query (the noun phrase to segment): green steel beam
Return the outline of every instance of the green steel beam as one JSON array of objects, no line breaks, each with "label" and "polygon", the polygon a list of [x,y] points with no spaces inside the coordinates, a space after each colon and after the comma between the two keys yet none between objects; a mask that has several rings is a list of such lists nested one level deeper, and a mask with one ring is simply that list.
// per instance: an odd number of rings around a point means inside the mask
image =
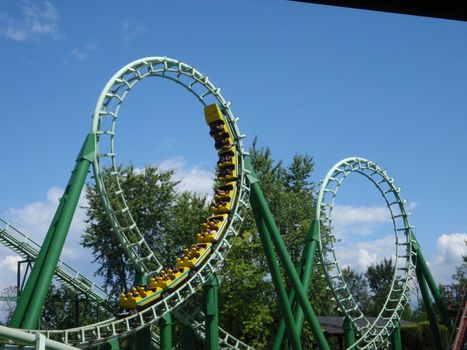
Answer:
[{"label": "green steel beam", "polygon": [[391,335],[391,349],[394,350],[402,350],[402,341],[401,336],[400,323],[398,323],[396,327],[394,329]]},{"label": "green steel beam", "polygon": [[38,256],[21,296],[10,323],[10,327],[19,328],[31,329],[39,327],[40,314],[53,277],[74,213],[91,164],[94,158],[95,150],[95,135],[91,133],[87,135],[77,159],[75,167],[62,197]]},{"label": "green steel beam", "polygon": [[450,317],[448,313],[446,304],[442,295],[439,291],[438,287],[430,271],[422,253],[420,246],[413,232],[411,232],[411,236],[414,243],[414,249],[416,253],[416,264],[420,266],[421,271],[434,299],[440,313],[444,323],[448,328],[448,329],[451,334],[454,326]]},{"label": "green steel beam", "polygon": [[160,350],[172,350],[172,327],[173,325],[172,320],[171,313],[166,313],[161,317],[159,321],[160,337]]},{"label": "green steel beam", "polygon": [[[290,280],[292,287],[297,295],[298,302],[304,311],[306,319],[310,324],[314,336],[320,348],[326,350],[330,349],[316,316],[312,308],[302,284],[285,246],[263,193],[261,189],[256,175],[249,159],[245,158],[245,167],[250,173],[248,177],[250,181],[250,201],[264,247],[266,253],[274,253],[274,247],[269,247],[272,237],[272,242],[276,248],[280,259],[284,265],[285,271]],[[279,299],[283,309],[287,304],[289,312],[291,312],[290,305],[286,296],[282,294]],[[291,332],[297,333],[298,329],[294,327],[295,323],[294,319],[287,321]],[[267,255],[268,264],[275,262],[275,256]],[[280,291],[276,289],[277,292],[285,293],[285,290]],[[272,270],[271,272],[274,282],[274,275]],[[288,315],[283,312],[283,317]]]},{"label": "green steel beam", "polygon": [[205,318],[206,340],[206,350],[219,350],[219,324],[218,301],[218,282],[217,278],[214,273],[207,282],[204,287],[204,294],[205,312],[206,318]]},{"label": "green steel beam", "polygon": [[258,182],[256,182],[251,185],[251,193],[250,198],[252,206],[258,209],[275,246],[277,250],[280,259],[284,265],[285,271],[290,280],[292,287],[297,295],[298,302],[304,311],[306,319],[310,324],[314,336],[320,348],[323,349],[328,350],[329,346],[323,333],[319,323],[308,299],[307,293],[304,289],[285,245],[282,239],[266,201]]},{"label": "green steel beam", "polygon": [[429,320],[432,332],[433,332],[433,337],[435,341],[437,350],[444,350],[445,348],[442,343],[438,323],[429,293],[429,290],[426,283],[421,265],[417,263],[416,269],[416,273],[418,282],[421,292],[425,307]]},{"label": "green steel beam", "polygon": [[355,334],[355,328],[350,318],[346,316],[344,319],[344,326],[343,324],[344,332],[344,344],[346,349],[351,347],[351,346],[355,344],[356,339]]},{"label": "green steel beam", "polygon": [[257,206],[253,204],[252,198],[252,209],[260,234],[260,238],[265,252],[266,258],[278,299],[280,308],[285,322],[285,326],[289,335],[289,340],[290,342],[296,350],[302,349],[300,339],[293,317],[292,308],[288,301],[286,290],[285,286],[283,282],[278,261],[275,254],[273,244],[271,240],[270,235],[263,220],[261,218],[261,214]]},{"label": "green steel beam", "polygon": [[[313,275],[313,270],[316,250],[318,246],[319,237],[320,221],[318,220],[313,220],[312,224],[306,234],[305,239],[305,245],[302,254],[299,267],[298,269],[303,287],[307,292],[309,289]],[[285,324],[284,319],[282,319],[279,326],[272,349],[273,350],[277,350],[281,348],[285,331]],[[299,304],[297,307],[295,314],[295,321],[300,336],[303,328],[304,318],[303,311]],[[293,305],[295,300],[295,293],[293,289],[289,291],[288,301],[290,305]]]}]

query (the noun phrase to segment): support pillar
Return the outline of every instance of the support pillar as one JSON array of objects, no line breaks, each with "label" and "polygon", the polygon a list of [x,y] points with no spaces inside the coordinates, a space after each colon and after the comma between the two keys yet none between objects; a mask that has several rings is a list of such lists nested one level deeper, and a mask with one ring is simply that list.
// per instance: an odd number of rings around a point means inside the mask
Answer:
[{"label": "support pillar", "polygon": [[172,326],[173,326],[171,314],[168,312],[161,317],[159,321],[160,335],[160,350],[171,350],[172,348]]},{"label": "support pillar", "polygon": [[346,316],[344,319],[343,330],[344,328],[344,344],[345,348],[348,348],[355,344],[356,339],[355,338],[355,329],[353,324],[351,320]]},{"label": "support pillar", "polygon": [[290,342],[294,349],[298,350],[302,349],[299,336],[297,330],[296,325],[293,318],[292,309],[287,297],[286,289],[281,276],[280,269],[274,250],[273,245],[266,227],[255,207],[253,207],[253,211],[260,233],[261,242],[265,251],[266,258],[278,299],[280,308],[285,322],[285,327],[288,333]]},{"label": "support pillar", "polygon": [[119,342],[118,338],[114,338],[116,339],[112,339],[108,341],[107,340],[107,344],[106,349],[113,350],[120,350]]},{"label": "support pillar", "polygon": [[256,207],[259,211],[267,229],[271,235],[272,240],[278,252],[279,257],[284,265],[285,270],[287,275],[290,279],[292,287],[297,295],[297,299],[305,313],[305,317],[310,324],[314,335],[320,349],[326,350],[330,349],[322,331],[316,316],[309,302],[307,294],[304,290],[299,278],[282,239],[279,234],[278,230],[263,194],[258,183],[253,183],[251,186],[251,194],[250,198],[253,209]]},{"label": "support pillar", "polygon": [[[313,275],[313,270],[316,250],[318,246],[320,222],[319,220],[314,220],[307,233],[305,239],[305,245],[302,254],[300,264],[298,269],[303,287],[307,293],[310,286]],[[281,348],[285,331],[285,322],[283,317],[278,328],[272,350],[278,350]],[[303,311],[299,304],[297,307],[295,314],[295,320],[298,331],[298,335],[301,336],[302,328],[303,330],[304,316]],[[295,293],[293,289],[289,291],[288,298],[289,304],[293,306],[295,299]]]},{"label": "support pillar", "polygon": [[42,308],[46,297],[73,217],[91,164],[94,160],[96,139],[94,134],[88,134],[79,154],[71,176],[60,202],[32,270],[27,281],[10,323],[10,327],[18,328],[31,329],[38,328]]},{"label": "support pillar", "polygon": [[[273,243],[284,266],[287,275],[297,296],[298,303],[304,311],[306,319],[310,324],[314,336],[320,349],[326,350],[330,349],[320,325],[308,299],[307,294],[303,287],[299,277],[287,251],[287,249],[282,239],[266,200],[259,185],[258,181],[250,162],[249,159],[245,159],[245,167],[251,172],[248,176],[250,181],[250,199],[253,211],[256,212],[255,219],[258,215],[264,223],[267,231],[263,233],[260,225],[258,228],[261,233],[261,237],[267,235],[266,241],[271,238]],[[287,297],[284,302],[288,303]]]},{"label": "support pillar", "polygon": [[205,313],[206,317],[205,321],[206,337],[206,350],[219,350],[219,326],[218,303],[218,283],[217,278],[214,273],[207,282],[204,287],[204,291]]},{"label": "support pillar", "polygon": [[391,349],[394,350],[402,350],[402,341],[401,336],[400,323],[398,323],[394,329],[391,335]]},{"label": "support pillar", "polygon": [[433,308],[432,301],[430,297],[429,292],[423,273],[421,266],[417,263],[416,269],[416,273],[419,285],[422,295],[424,303],[425,308],[428,316],[431,328],[435,342],[437,350],[444,350],[444,347],[442,343],[438,324],[435,313]]}]

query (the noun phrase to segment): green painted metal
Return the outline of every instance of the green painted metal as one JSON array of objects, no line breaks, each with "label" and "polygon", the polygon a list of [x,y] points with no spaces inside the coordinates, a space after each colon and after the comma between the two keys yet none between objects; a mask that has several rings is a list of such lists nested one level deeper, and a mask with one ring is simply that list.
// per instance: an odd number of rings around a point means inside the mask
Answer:
[{"label": "green painted metal", "polygon": [[172,327],[173,325],[171,313],[166,313],[161,317],[159,321],[160,337],[160,349],[163,350],[172,350]]},{"label": "green painted metal", "polygon": [[[262,234],[261,236],[265,236],[264,233],[269,233],[273,243],[284,266],[287,275],[297,296],[297,300],[304,311],[305,316],[311,327],[314,336],[318,344],[321,349],[330,349],[328,344],[315,314],[308,299],[307,294],[303,287],[299,277],[285,246],[263,193],[257,181],[251,182],[250,193],[250,199],[253,212],[257,211],[255,215],[259,215],[265,225],[266,231],[261,232],[261,226],[259,229]],[[288,304],[288,298],[283,298],[281,303]],[[256,178],[253,170],[248,178]],[[291,324],[296,323],[292,320]],[[269,248],[265,246],[265,250]]]},{"label": "green painted metal", "polygon": [[271,240],[270,235],[264,222],[261,215],[261,211],[258,204],[255,203],[252,197],[252,209],[258,229],[260,233],[260,237],[267,260],[268,265],[279,303],[279,306],[283,316],[291,345],[297,350],[301,350],[300,336],[299,336],[293,316],[291,305],[288,300],[285,286],[282,279],[279,265],[274,250],[273,244]]},{"label": "green painted metal", "polygon": [[344,328],[344,344],[346,348],[350,348],[354,345],[356,340],[355,329],[351,320],[349,317],[345,316],[344,319],[343,330]]},{"label": "green painted metal", "polygon": [[424,303],[425,308],[428,316],[432,332],[433,332],[433,337],[435,341],[437,350],[444,350],[445,348],[442,342],[438,324],[436,317],[435,312],[433,308],[432,301],[429,294],[429,290],[427,285],[425,279],[423,272],[423,269],[421,265],[417,263],[416,272],[418,282]]},{"label": "green painted metal", "polygon": [[107,343],[110,349],[111,350],[120,350],[120,346],[119,341],[118,339],[110,339]]},{"label": "green painted metal", "polygon": [[206,337],[205,341],[207,350],[219,350],[219,323],[218,300],[218,283],[217,278],[214,273],[207,282],[204,287],[204,293],[205,313],[206,317],[205,321]]},{"label": "green painted metal", "polygon": [[41,311],[61,253],[82,189],[88,173],[89,168],[94,158],[95,142],[95,134],[88,134],[76,161],[76,164],[60,202],[34,266],[29,277],[10,323],[10,327],[31,329],[38,327]]},{"label": "green painted metal", "polygon": [[[319,229],[320,221],[318,219],[313,221],[305,237],[305,243],[301,258],[299,267],[298,269],[303,287],[307,292],[309,289],[313,275],[313,270],[316,250],[317,250],[319,238]],[[272,349],[277,350],[281,348],[285,331],[285,321],[282,319],[278,328]],[[298,304],[295,314],[295,322],[299,335],[302,332],[304,320],[304,316],[302,308]],[[293,305],[295,300],[295,292],[293,289],[289,291],[288,300],[290,305]]]},{"label": "green painted metal", "polygon": [[401,336],[400,323],[398,323],[395,327],[391,335],[391,349],[394,350],[402,350],[402,340]]},{"label": "green painted metal", "polygon": [[430,271],[424,257],[419,244],[413,232],[411,232],[412,239],[414,242],[414,247],[416,254],[416,264],[420,266],[425,280],[430,290],[435,301],[444,323],[448,328],[448,329],[451,334],[454,326],[451,318],[449,317],[446,304],[444,299],[438,288]]},{"label": "green painted metal", "polygon": [[[319,191],[316,210],[316,218],[321,218],[319,249],[321,262],[330,288],[342,313],[351,319],[358,337],[354,347],[360,349],[379,349],[386,345],[394,327],[398,322],[409,299],[415,272],[415,265],[413,261],[415,254],[412,247],[411,228],[405,206],[406,201],[401,198],[400,189],[395,186],[394,179],[390,178],[385,170],[375,163],[362,158],[352,157],[343,160],[334,165],[327,174]],[[344,279],[336,254],[335,244],[337,240],[333,231],[333,219],[332,215],[336,196],[344,181],[350,174],[357,174],[366,177],[376,188],[380,193],[390,213],[395,238],[394,271],[390,290],[376,320],[371,323],[362,312],[353,297]],[[377,325],[380,320],[384,322],[384,326]]]}]

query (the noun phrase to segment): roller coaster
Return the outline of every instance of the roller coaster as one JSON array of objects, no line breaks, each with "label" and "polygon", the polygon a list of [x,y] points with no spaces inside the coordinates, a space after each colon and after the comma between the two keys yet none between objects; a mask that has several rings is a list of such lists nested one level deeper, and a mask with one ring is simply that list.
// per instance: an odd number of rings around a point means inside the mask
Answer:
[{"label": "roller coaster", "polygon": [[[222,267],[224,259],[239,233],[246,213],[251,209],[253,213],[279,303],[282,319],[271,345],[271,349],[280,349],[288,344],[296,350],[302,349],[300,338],[305,320],[310,324],[316,344],[321,349],[330,349],[308,297],[314,265],[321,264],[336,304],[345,321],[345,349],[401,349],[400,322],[402,312],[409,301],[413,281],[418,281],[438,350],[446,348],[441,339],[433,300],[444,324],[452,331],[453,326],[442,297],[424,259],[420,246],[414,234],[400,189],[392,178],[376,163],[359,157],[347,158],[337,163],[326,175],[318,194],[315,213],[310,213],[312,223],[307,233],[299,267],[294,265],[282,239],[242,141],[245,136],[240,133],[231,105],[207,76],[185,63],[166,57],[148,57],[132,62],[121,69],[110,79],[99,96],[93,116],[91,132],[87,135],[77,158],[75,166],[44,241],[41,246],[5,221],[0,221],[0,242],[21,256],[35,262],[8,327],[0,326],[0,347],[7,349],[27,348],[46,349],[82,349],[110,344],[113,349],[119,349],[116,340],[139,332],[137,349],[161,348],[172,349],[172,315],[204,342],[207,349],[253,349],[218,326],[217,273]],[[121,106],[129,92],[142,80],[151,77],[169,80],[191,93],[202,104],[205,119],[217,153],[216,181],[210,213],[195,235],[198,243],[186,248],[171,266],[163,266],[141,233],[133,217],[122,187],[115,148],[116,126]],[[377,188],[390,212],[395,241],[395,265],[391,288],[376,321],[370,322],[361,311],[344,278],[336,253],[333,212],[338,191],[350,174],[360,174]],[[134,287],[118,296],[109,296],[98,286],[59,258],[81,193],[91,165],[99,194],[115,235],[137,273]],[[40,313],[53,278],[88,297],[113,316],[105,320],[68,329],[39,329]],[[200,288],[205,290],[204,313],[193,297]],[[182,348],[191,349],[194,341],[188,338]],[[292,288],[286,291],[285,276]],[[110,168],[110,180],[103,177]],[[116,298],[121,310],[114,308]]]}]

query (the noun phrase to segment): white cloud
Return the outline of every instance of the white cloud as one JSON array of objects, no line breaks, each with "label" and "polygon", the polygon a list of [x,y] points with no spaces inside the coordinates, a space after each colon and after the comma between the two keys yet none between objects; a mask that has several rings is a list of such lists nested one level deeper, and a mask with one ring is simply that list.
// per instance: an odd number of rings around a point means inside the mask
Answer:
[{"label": "white cloud", "polygon": [[455,271],[455,266],[461,264],[463,256],[467,255],[467,247],[465,243],[467,239],[467,233],[452,233],[450,234],[443,234],[438,237],[435,254],[428,262],[429,267],[437,283],[448,284],[452,282],[452,275]]},{"label": "white cloud", "polygon": [[166,170],[171,169],[175,169],[175,179],[181,182],[177,187],[181,191],[192,191],[201,194],[205,194],[209,195],[212,191],[214,174],[212,171],[208,171],[198,166],[194,166],[188,167],[185,159],[181,157],[177,157],[162,161],[159,165],[161,169]]},{"label": "white cloud", "polygon": [[84,45],[78,48],[74,48],[72,51],[72,54],[77,60],[82,61],[86,59],[89,55],[97,46],[98,45],[94,42],[86,42]]},{"label": "white cloud", "polygon": [[60,17],[53,4],[48,1],[45,1],[41,3],[23,0],[17,3],[17,8],[19,8],[20,14],[16,15],[5,12],[0,12],[0,35],[6,39],[17,41],[25,41],[33,38],[50,36],[56,39],[60,37],[58,27]]},{"label": "white cloud", "polygon": [[363,206],[359,207],[355,207],[350,205],[335,205],[335,206],[332,212],[333,225],[336,237],[344,239],[351,234],[362,236],[372,235],[378,226],[391,222],[391,218],[390,213],[387,207],[378,207],[374,206],[368,207]]},{"label": "white cloud", "polygon": [[[39,244],[43,241],[59,203],[59,200],[63,193],[63,190],[57,187],[53,187],[47,191],[46,198],[44,201],[39,201],[31,203],[19,208],[11,208],[7,210],[6,215],[7,220],[14,226]],[[65,260],[69,259],[72,260],[82,256],[83,249],[79,244],[81,233],[83,232],[85,225],[84,221],[85,217],[85,212],[81,207],[86,205],[86,201],[83,195],[79,201],[75,214],[73,218],[64,248],[62,252],[62,256]]]},{"label": "white cloud", "polygon": [[348,266],[360,272],[364,272],[369,265],[378,263],[385,258],[391,258],[395,256],[395,244],[394,235],[390,235],[383,238],[375,240],[358,242],[353,244],[348,244],[344,246],[336,246],[336,253],[340,266]]},{"label": "white cloud", "polygon": [[4,272],[6,268],[8,271],[16,273],[17,269],[17,265],[18,261],[22,260],[19,256],[15,255],[6,255],[4,258],[0,259],[0,270]]},{"label": "white cloud", "polygon": [[[348,266],[360,272],[364,272],[370,264],[378,263],[385,258],[394,258],[395,250],[394,235],[389,235],[384,238],[370,241],[364,241],[351,244],[341,245],[337,245],[336,250],[337,257],[341,266]],[[448,284],[452,283],[452,276],[455,271],[455,266],[462,263],[462,257],[467,255],[467,247],[465,243],[467,239],[467,233],[453,233],[451,234],[443,234],[438,237],[435,254],[428,261],[429,267],[437,283]]]}]

